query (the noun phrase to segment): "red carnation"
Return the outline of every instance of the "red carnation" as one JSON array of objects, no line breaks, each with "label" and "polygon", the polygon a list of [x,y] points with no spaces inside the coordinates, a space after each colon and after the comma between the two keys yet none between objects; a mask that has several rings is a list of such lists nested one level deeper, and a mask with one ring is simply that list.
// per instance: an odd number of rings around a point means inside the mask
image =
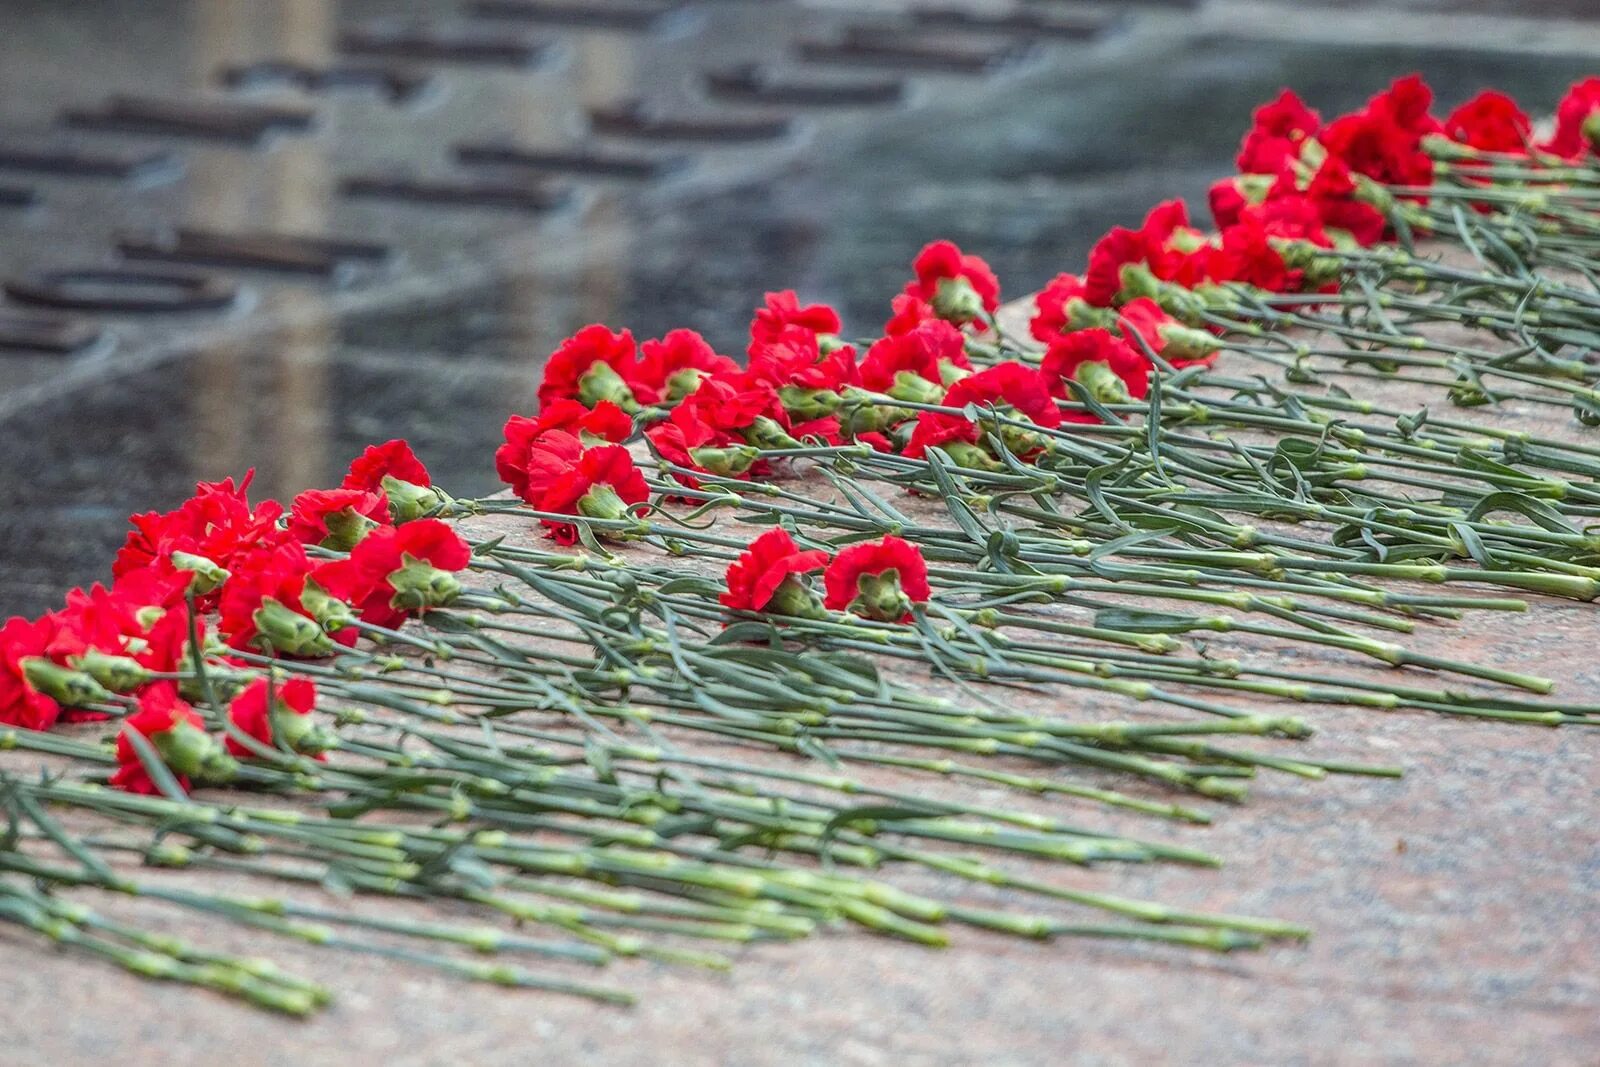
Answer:
[{"label": "red carnation", "polygon": [[906,285],[904,293],[928,303],[941,318],[961,324],[980,319],[983,313],[993,314],[999,308],[1000,290],[998,279],[985,261],[976,255],[965,254],[952,241],[940,240],[926,245],[912,263],[916,279]]},{"label": "red carnation", "polygon": [[1420,149],[1420,140],[1415,134],[1402,128],[1386,117],[1364,112],[1336,119],[1323,134],[1323,143],[1331,155],[1339,159],[1353,172],[1365,175],[1385,184],[1412,186],[1422,186],[1431,183],[1433,171],[1432,159]]},{"label": "red carnation", "polygon": [[[1006,361],[962,379],[950,388],[941,402],[942,407],[962,408],[966,406],[1010,408],[1013,414],[1030,420],[1042,427],[1053,428],[1061,423],[1062,415],[1050,393],[1045,379],[1039,372],[1014,361]],[[979,439],[979,427],[964,416],[932,411],[920,414],[905,455],[919,459],[929,447],[942,446],[949,452],[949,446],[956,443],[976,443]],[[1000,432],[1014,452],[1024,455],[1037,450],[1039,445],[1009,427],[1001,427]],[[963,450],[969,461],[981,463],[981,458]]]},{"label": "red carnation", "polygon": [[1600,111],[1600,77],[1589,77],[1573,84],[1557,106],[1555,130],[1550,140],[1540,146],[1542,150],[1570,160],[1577,160],[1585,154],[1595,152],[1600,144],[1600,119],[1595,118]]},{"label": "red carnation", "polygon": [[583,328],[560,345],[548,360],[537,395],[541,406],[558,399],[575,399],[589,407],[606,399],[629,411],[658,401],[658,392],[644,379],[644,369],[638,358],[634,338],[630,331],[613,332],[602,324],[593,324]]},{"label": "red carnation", "polygon": [[824,304],[800,305],[796,293],[792,290],[765,293],[764,306],[756,311],[750,329],[751,346],[781,341],[796,330],[814,335],[837,335],[843,326],[835,309]]},{"label": "red carnation", "polygon": [[1035,298],[1035,313],[1030,322],[1030,333],[1037,340],[1045,344],[1070,331],[1098,324],[1094,308],[1086,298],[1086,288],[1084,278],[1063,272],[1051,280]]},{"label": "red carnation", "polygon": [[1387,90],[1375,96],[1364,110],[1337,119],[1322,132],[1319,138],[1330,155],[1338,158],[1353,172],[1365,175],[1385,184],[1409,186],[1423,186],[1432,183],[1433,161],[1421,147],[1422,136],[1441,132],[1442,127],[1428,112],[1433,94],[1416,74],[1398,80]]},{"label": "red carnation", "polygon": [[340,487],[375,492],[383,490],[383,479],[387,477],[426,488],[433,485],[428,471],[404,439],[393,439],[382,444],[369,446],[352,461]]},{"label": "red carnation", "polygon": [[908,622],[912,619],[911,604],[927,602],[931,594],[925,561],[918,547],[895,536],[887,536],[879,542],[853,545],[839,552],[825,572],[826,608],[837,611],[850,610],[876,620]]},{"label": "red carnation", "polygon": [[48,617],[35,620],[12,616],[0,629],[0,723],[40,731],[49,730],[61,715],[61,707],[56,700],[40,692],[27,680],[23,660],[47,657],[55,629]]},{"label": "red carnation", "polygon": [[1522,154],[1526,152],[1531,136],[1532,122],[1509,95],[1491,90],[1482,92],[1451,112],[1444,122],[1444,132],[1451,140],[1481,151]]},{"label": "red carnation", "polygon": [[496,472],[517,494],[530,503],[535,503],[528,495],[529,470],[534,446],[552,432],[557,431],[581,444],[587,438],[594,442],[622,443],[633,433],[633,419],[614,404],[603,401],[592,410],[573,400],[559,399],[546,406],[536,419],[513,414],[504,425],[505,443],[495,452]]},{"label": "red carnation", "polygon": [[1367,246],[1380,241],[1388,228],[1388,220],[1382,212],[1372,205],[1356,199],[1357,189],[1349,169],[1340,158],[1329,156],[1313,176],[1304,194],[1315,207],[1324,227],[1348,232],[1357,243]]},{"label": "red carnation", "polygon": [[1275,174],[1286,164],[1296,160],[1306,139],[1315,135],[1321,123],[1319,114],[1305,105],[1295,93],[1285,88],[1275,100],[1259,107],[1253,113],[1253,125],[1243,138],[1235,163],[1242,174],[1259,173]]},{"label": "red carnation", "polygon": [[132,528],[113,562],[112,573],[117,577],[160,561],[162,567],[172,564],[174,553],[184,553],[186,566],[177,569],[205,568],[206,593],[227,576],[216,569],[228,570],[237,554],[284,542],[289,536],[277,525],[283,508],[271,500],[251,508],[245,493],[254,474],[252,470],[237,487],[231,478],[217,483],[198,483],[195,495],[171,511],[130,516]]},{"label": "red carnation", "polygon": [[677,328],[658,340],[646,340],[641,347],[641,377],[651,392],[670,401],[676,401],[694,392],[706,376],[737,374],[739,366],[729,357],[716,353],[697,331]]},{"label": "red carnation", "polygon": [[[1149,373],[1153,368],[1149,359],[1126,341],[1101,328],[1090,328],[1065,335],[1052,343],[1043,360],[1040,372],[1052,396],[1075,401],[1077,395],[1065,384],[1068,379],[1075,379],[1100,401],[1113,403],[1144,399],[1149,392]],[[1097,417],[1088,411],[1069,411],[1061,415],[1066,421],[1084,423],[1098,422]]]},{"label": "red carnation", "polygon": [[[1118,312],[1118,326],[1128,347],[1143,359],[1144,352],[1134,338],[1141,338],[1150,349],[1176,367],[1212,360],[1220,347],[1219,341],[1205,331],[1187,327],[1170,316],[1153,299],[1142,297],[1128,302]],[[1124,365],[1143,382],[1143,372],[1130,362],[1123,360]]]},{"label": "red carnation", "polygon": [[965,340],[959,329],[947,322],[935,319],[907,333],[883,338],[872,345],[860,367],[860,384],[867,389],[917,403],[938,403],[948,385],[973,368],[965,352]]},{"label": "red carnation", "polygon": [[[620,519],[627,515],[630,507],[649,500],[649,488],[627,449],[615,444],[579,450],[575,456],[567,453],[565,462],[559,469],[547,468],[548,480],[543,481],[538,500],[530,502],[540,511],[607,519]],[[560,544],[574,544],[578,537],[574,524],[544,519],[550,535]]]},{"label": "red carnation", "polygon": [[891,305],[892,315],[886,323],[883,331],[886,336],[894,336],[908,332],[927,321],[934,320],[939,317],[930,304],[915,295],[901,294],[893,298]]},{"label": "red carnation", "polygon": [[1247,214],[1244,219],[1222,232],[1221,247],[1212,259],[1210,279],[1219,282],[1232,281],[1279,293],[1297,292],[1303,287],[1304,271],[1290,267],[1271,240],[1274,234],[1265,221]]},{"label": "red carnation", "polygon": [[808,390],[837,390],[857,382],[856,350],[851,345],[836,345],[824,354],[814,334],[794,333],[782,340],[769,343],[752,343],[749,353],[749,366],[738,379],[744,386],[780,390],[790,386]]},{"label": "red carnation", "polygon": [[[663,457],[675,464],[732,478],[762,471],[756,447],[792,447],[794,442],[788,431],[788,417],[773,385],[761,379],[764,372],[759,368],[735,381],[712,378],[674,410],[668,421],[647,431],[647,436]],[[687,485],[691,479],[679,473],[675,477]]]},{"label": "red carnation", "polygon": [[1190,225],[1186,204],[1181,200],[1175,199],[1157,204],[1147,215],[1138,233],[1145,247],[1145,258],[1153,274],[1159,279],[1176,282],[1187,287],[1198,283],[1203,277],[1207,247],[1204,237]]},{"label": "red carnation", "polygon": [[1398,79],[1387,89],[1377,94],[1369,101],[1368,110],[1372,113],[1386,116],[1401,128],[1420,136],[1442,132],[1442,126],[1429,112],[1433,99],[1433,93],[1419,74],[1414,73]]},{"label": "red carnation", "polygon": [[968,404],[983,406],[992,404],[1009,406],[1041,427],[1052,428],[1060,424],[1060,412],[1051,400],[1045,380],[1039,372],[1014,361],[1007,361],[995,365],[963,379],[950,388],[943,402],[945,407],[962,407]]},{"label": "red carnation", "polygon": [[364,623],[394,629],[411,614],[449,603],[461,590],[452,573],[464,569],[470,561],[470,547],[448,524],[436,519],[422,519],[399,526],[376,529],[353,548],[348,558],[318,567],[314,577],[327,592],[351,604]]},{"label": "red carnation", "polygon": [[1124,227],[1114,227],[1091,248],[1083,281],[1082,298],[1091,305],[1099,307],[1115,307],[1124,288],[1122,273],[1125,266],[1145,263],[1147,252],[1146,244],[1138,232]]},{"label": "red carnation", "polygon": [[[276,748],[280,739],[292,751],[319,754],[328,745],[315,729],[311,716],[317,697],[314,684],[305,678],[294,678],[270,688],[267,678],[259,678],[242,690],[229,704],[228,714],[230,722],[247,736],[269,748]],[[257,758],[258,753],[229,734],[224,740],[227,752],[239,758]],[[269,688],[273,689],[274,705],[269,707]]]},{"label": "red carnation", "polygon": [[[177,604],[166,609],[150,626],[144,634],[144,646],[135,657],[142,666],[151,671],[165,673],[188,670],[193,666],[190,648],[190,613],[186,604]],[[203,618],[195,617],[193,628],[203,648],[206,638],[206,624]]]},{"label": "red carnation", "polygon": [[180,698],[173,682],[161,682],[148,687],[141,693],[138,709],[123,720],[116,744],[116,756],[119,766],[109,781],[112,786],[129,792],[154,795],[159,793],[131,739],[132,735],[139,735],[149,742],[183,790],[188,790],[192,781],[220,783],[230,781],[237,772],[237,765],[206,731],[204,721],[194,709]]},{"label": "red carnation", "polygon": [[786,530],[775,528],[756,538],[749,547],[726,571],[727,591],[720,595],[719,602],[728,609],[814,617],[820,613],[816,608],[814,594],[799,580],[799,576],[821,570],[828,562],[827,554],[819,550],[800,550]]},{"label": "red carnation", "polygon": [[[1228,232],[1244,225],[1258,225],[1268,238],[1307,242],[1322,247],[1331,247],[1331,242],[1323,228],[1321,214],[1316,204],[1300,192],[1291,192],[1284,195],[1275,195],[1259,204],[1252,205],[1243,212],[1240,221],[1223,232],[1222,255],[1226,255]],[[1214,271],[1217,265],[1213,262],[1211,266]]]},{"label": "red carnation", "polygon": [[[141,597],[130,595],[135,585],[145,586],[146,581],[119,580],[111,590],[96,582],[87,590],[76,588],[66,593],[64,609],[49,616],[53,631],[49,649],[50,657],[59,663],[65,663],[69,657],[81,655],[91,650],[112,655],[124,654],[127,638],[141,636],[143,629],[138,617],[138,610],[146,606]],[[169,590],[176,587],[178,596],[182,596],[183,578],[173,573],[158,581],[163,591],[153,594],[171,603]],[[147,568],[130,575],[155,575]]]},{"label": "red carnation", "polygon": [[[314,657],[329,654],[333,649],[317,609],[322,606],[316,595],[306,604],[307,581],[318,569],[299,542],[289,542],[275,548],[263,549],[239,558],[220,600],[220,628],[229,646],[250,651],[264,644],[281,654],[299,657]],[[380,526],[355,546],[357,550],[368,540],[394,528]],[[332,592],[318,577],[318,585],[323,592]]]},{"label": "red carnation", "polygon": [[303,544],[322,546],[346,552],[372,527],[387,524],[390,519],[389,501],[382,491],[342,488],[329,490],[307,490],[297,495],[292,503],[288,530],[291,536]]}]

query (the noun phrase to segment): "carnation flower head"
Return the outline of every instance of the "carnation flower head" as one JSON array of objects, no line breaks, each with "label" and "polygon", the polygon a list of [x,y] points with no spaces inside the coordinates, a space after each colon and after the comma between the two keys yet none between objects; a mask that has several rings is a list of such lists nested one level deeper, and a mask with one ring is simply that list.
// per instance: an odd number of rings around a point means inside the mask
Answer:
[{"label": "carnation flower head", "polygon": [[584,327],[563,342],[551,355],[545,367],[537,395],[541,406],[559,399],[573,399],[590,407],[602,400],[609,400],[629,412],[659,400],[657,389],[647,381],[632,333],[626,329],[616,333],[600,323]]},{"label": "carnation flower head", "polygon": [[[1102,328],[1090,328],[1065,335],[1050,345],[1039,370],[1052,396],[1075,401],[1077,396],[1066,383],[1069,379],[1077,381],[1103,403],[1140,401],[1148,395],[1151,361],[1125,340]],[[1061,413],[1065,422],[1094,423],[1100,421],[1091,411],[1069,411]],[[1144,310],[1142,306],[1134,310],[1136,322]]]},{"label": "carnation flower head", "polygon": [[1285,165],[1297,159],[1306,140],[1314,136],[1321,125],[1320,115],[1308,106],[1292,90],[1285,88],[1274,100],[1257,108],[1253,113],[1251,127],[1244,136],[1236,160],[1237,169],[1244,174],[1258,173],[1275,174]]},{"label": "carnation flower head", "polygon": [[725,576],[727,588],[718,599],[723,606],[733,610],[812,616],[821,613],[814,596],[800,580],[800,576],[820,570],[827,564],[827,554],[819,550],[800,550],[787,530],[776,528],[758,536],[728,569]]},{"label": "carnation flower head", "polygon": [[926,602],[931,595],[925,561],[919,547],[891,534],[880,541],[853,545],[841,550],[828,565],[824,577],[826,592],[825,607],[835,611],[852,610],[867,617],[883,621],[909,622],[912,618],[911,605]]},{"label": "carnation flower head", "polygon": [[792,290],[765,293],[763,306],[756,311],[750,327],[751,347],[778,342],[799,332],[813,335],[837,335],[842,327],[839,315],[832,307],[824,304],[800,305],[797,294]]},{"label": "carnation flower head", "polygon": [[937,240],[926,245],[913,260],[914,280],[905,287],[904,293],[925,302],[942,318],[961,324],[978,321],[984,313],[992,314],[998,309],[1000,301],[1000,284],[993,271],[981,257],[964,253],[953,241]]},{"label": "carnation flower head", "polygon": [[1462,104],[1448,115],[1443,124],[1443,133],[1452,140],[1481,151],[1515,154],[1525,154],[1531,139],[1532,124],[1529,117],[1509,95],[1487,89]]}]

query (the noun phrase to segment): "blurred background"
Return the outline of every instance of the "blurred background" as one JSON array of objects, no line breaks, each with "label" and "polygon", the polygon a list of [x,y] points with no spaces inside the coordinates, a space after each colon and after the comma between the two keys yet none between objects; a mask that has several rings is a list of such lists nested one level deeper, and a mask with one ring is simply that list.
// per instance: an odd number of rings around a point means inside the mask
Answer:
[{"label": "blurred background", "polygon": [[1077,270],[1089,245],[1111,225],[1136,222],[1157,199],[1184,195],[1202,216],[1206,184],[1226,172],[1251,108],[1288,84],[1326,113],[1355,107],[1397,74],[1423,71],[1446,109],[1485,86],[1501,87],[1539,115],[1600,56],[1600,7],[1591,0],[1424,0],[1366,5],[1337,0],[1223,0],[1098,3],[1085,0],[837,0],[5,0],[0,5],[0,469],[0,615],[49,609],[69,585],[104,578],[130,511],[172,507],[199,480],[256,470],[255,494],[282,497],[333,482],[365,443],[407,436],[447,490],[462,496],[496,489],[491,456],[507,414],[532,411],[542,360],[566,334],[595,320],[647,337],[690,325],[729,354],[742,354],[750,311],[770,288],[837,305],[852,336],[876,331],[921,244],[947,236],[994,264],[1010,297],[1023,297],[1060,270]]}]

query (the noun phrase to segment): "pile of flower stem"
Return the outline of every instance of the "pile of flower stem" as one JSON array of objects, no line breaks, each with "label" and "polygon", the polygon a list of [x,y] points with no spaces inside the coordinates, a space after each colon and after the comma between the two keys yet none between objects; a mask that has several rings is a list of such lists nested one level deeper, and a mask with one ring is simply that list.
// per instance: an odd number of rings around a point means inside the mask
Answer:
[{"label": "pile of flower stem", "polygon": [[[1277,297],[1234,287],[1189,315],[1221,332],[1227,355],[1218,367],[1163,368],[1146,403],[1105,405],[1083,390],[1077,401],[1101,421],[1048,430],[992,410],[964,412],[984,425],[1000,469],[957,468],[936,450],[917,460],[852,445],[766,451],[784,475],[758,483],[682,470],[657,457],[653,508],[617,521],[543,515],[503,497],[451,503],[475,549],[463,596],[399,632],[361,624],[364,642],[318,662],[238,654],[239,667],[197,655],[175,679],[215,728],[240,677],[311,678],[337,716],[338,749],[327,762],[271,749],[245,767],[233,793],[129,795],[100,784],[115,761],[100,727],[53,734],[0,730],[0,749],[16,750],[1,778],[0,918],[137,974],[206,988],[297,1016],[327,1004],[329,990],[263,960],[189,943],[117,916],[124,897],[192,914],[197,930],[233,923],[304,949],[378,954],[476,981],[627,1003],[626,990],[579,973],[627,957],[721,970],[733,945],[800,939],[843,924],[936,947],[963,927],[1028,938],[1100,937],[1227,952],[1308,936],[1294,920],[1190,910],[1078,887],[1052,867],[1164,862],[1211,868],[1222,860],[1180,842],[1183,825],[1210,822],[1217,802],[1242,802],[1256,776],[1398,775],[1398,768],[1321,757],[1298,706],[1398,709],[1548,726],[1600,726],[1600,704],[1548,698],[1552,680],[1414,650],[1406,635],[1477,612],[1522,612],[1528,593],[1590,601],[1600,592],[1600,542],[1586,522],[1600,512],[1600,446],[1517,430],[1494,407],[1508,401],[1600,422],[1600,278],[1600,173],[1482,163],[1463,176],[1442,162],[1425,204],[1398,207],[1399,245],[1324,255],[1338,267],[1339,292]],[[907,623],[733,615],[717,604],[722,568],[772,524],[828,550],[894,533],[921,548],[938,594]],[[547,517],[577,524],[581,545],[569,551],[503,535]],[[1001,317],[974,359],[1037,358]],[[1398,382],[1436,398],[1414,411],[1386,406],[1372,383]],[[1110,813],[1149,818],[1137,836],[1111,829]],[[1018,432],[1043,445],[1027,463],[1007,450]],[[980,789],[1013,793],[1018,804],[967,800]],[[1245,635],[1240,656],[1217,655],[1224,634]],[[920,892],[897,885],[898,872],[921,868]],[[944,410],[877,396],[863,402],[913,410]]]}]

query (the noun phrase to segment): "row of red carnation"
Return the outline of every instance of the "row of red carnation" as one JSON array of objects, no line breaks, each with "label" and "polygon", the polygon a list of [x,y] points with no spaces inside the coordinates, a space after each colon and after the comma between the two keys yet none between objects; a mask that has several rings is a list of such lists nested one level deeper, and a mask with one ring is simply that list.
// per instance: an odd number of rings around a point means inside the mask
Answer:
[{"label": "row of red carnation", "polygon": [[[1295,292],[1327,285],[1314,250],[1375,244],[1389,236],[1395,186],[1419,191],[1401,194],[1399,202],[1423,200],[1421,189],[1434,181],[1434,153],[1444,141],[1483,160],[1535,160],[1542,163],[1567,163],[1593,156],[1600,141],[1600,78],[1588,78],[1572,86],[1558,106],[1551,137],[1536,142],[1531,119],[1508,95],[1492,90],[1480,93],[1440,120],[1431,114],[1433,92],[1418,75],[1401,78],[1358,110],[1326,122],[1289,89],[1256,111],[1236,157],[1237,175],[1214,182],[1207,198],[1218,232],[1208,236],[1191,227],[1187,207],[1179,200],[1158,205],[1138,229],[1115,227],[1092,248],[1084,274],[1060,274],[1041,293],[1031,333],[1047,345],[1067,331],[1107,326],[1106,309],[1125,306],[1131,299],[1155,297],[1177,308],[1185,303],[1179,291],[1238,282],[1271,292]],[[1475,162],[1460,163],[1469,174]]]},{"label": "row of red carnation", "polygon": [[[1193,227],[1181,200],[1159,204],[1138,229],[1116,227],[1095,244],[1083,275],[1060,274],[1038,295],[1030,333],[1047,347],[1037,367],[1010,359],[979,369],[969,357],[991,333],[1000,303],[1000,283],[986,262],[943,240],[924,247],[880,337],[863,354],[840,338],[841,320],[827,305],[802,305],[792,290],[769,294],[751,324],[746,366],[741,367],[688,329],[637,345],[631,333],[591,324],[552,353],[539,392],[541,415],[511,419],[496,463],[502,478],[528,503],[545,512],[617,519],[648,498],[646,483],[623,448],[637,418],[656,454],[675,466],[676,480],[695,488],[697,472],[737,478],[761,477],[770,470],[765,454],[810,443],[857,443],[915,458],[936,446],[962,466],[997,466],[985,426],[951,409],[994,407],[1043,428],[1096,420],[1081,394],[1106,403],[1142,400],[1156,359],[1175,367],[1210,359],[1220,344],[1200,312],[1232,303],[1226,284],[1277,293],[1332,287],[1339,262],[1321,252],[1382,241],[1390,232],[1394,185],[1426,185],[1434,174],[1429,138],[1445,137],[1473,152],[1567,160],[1593,152],[1600,124],[1600,78],[1580,82],[1561,103],[1553,136],[1535,145],[1527,116],[1504,93],[1484,92],[1440,121],[1431,115],[1432,92],[1418,75],[1400,79],[1358,111],[1326,123],[1290,91],[1256,111],[1237,158],[1241,173],[1214,185],[1210,199],[1219,230],[1208,235]],[[1005,443],[1020,455],[1039,450],[1040,441],[1013,432]],[[549,521],[554,537],[570,542],[573,524]]]},{"label": "row of red carnation", "polygon": [[[469,547],[446,523],[426,515],[447,502],[404,440],[365,449],[336,489],[306,491],[295,498],[287,514],[274,500],[252,505],[246,496],[249,480],[199,484],[194,495],[171,511],[133,515],[127,539],[112,563],[113,583],[68,592],[62,608],[35,619],[13,617],[0,627],[0,723],[45,731],[62,718],[101,717],[82,708],[117,700],[137,707],[122,722],[114,784],[137,792],[156,791],[135,735],[149,741],[184,788],[192,775],[216,778],[230,757],[261,755],[238,737],[306,751],[313,737],[309,716],[317,697],[310,682],[290,679],[268,698],[269,680],[245,671],[228,649],[312,658],[354,642],[357,623],[391,629],[421,610],[449,601],[459,588],[452,574],[468,565]],[[192,673],[198,659],[217,672],[216,684],[231,700],[222,744],[206,732],[203,718],[183,699],[177,677]],[[208,634],[208,619],[214,620],[220,644]]]},{"label": "row of red carnation", "polygon": [[[1442,135],[1474,151],[1576,160],[1600,143],[1600,78],[1581,82],[1562,101],[1551,138],[1535,145],[1527,117],[1504,95],[1485,92],[1440,122],[1430,117],[1431,93],[1416,77],[1402,79],[1358,112],[1325,124],[1290,92],[1258,111],[1239,151],[1240,176],[1218,184],[1211,197],[1220,232],[1200,235],[1179,201],[1159,206],[1138,230],[1115,229],[1096,245],[1084,276],[1062,275],[1039,297],[1031,331],[1048,348],[1036,368],[1011,359],[975,369],[969,355],[994,328],[1001,287],[986,263],[943,240],[924,248],[882,334],[862,355],[840,339],[840,317],[826,305],[802,305],[792,292],[771,294],[754,318],[745,368],[685,329],[637,347],[629,333],[587,326],[553,353],[540,389],[541,415],[511,418],[495,462],[500,474],[527,503],[550,514],[617,519],[649,499],[650,489],[625,446],[638,424],[684,486],[694,487],[694,472],[741,477],[765,475],[763,453],[813,442],[857,441],[916,458],[935,446],[965,466],[994,463],[983,430],[960,410],[993,406],[1044,429],[1096,418],[1076,402],[1085,394],[1109,402],[1144,398],[1154,355],[1173,366],[1209,358],[1218,347],[1213,334],[1187,326],[1169,312],[1190,307],[1176,294],[1226,281],[1282,292],[1307,284],[1304,250],[1380,240],[1386,229],[1383,184],[1422,185],[1433,175],[1425,138]],[[192,667],[197,636],[207,662],[229,665],[220,649],[207,647],[205,616],[213,613],[225,646],[291,656],[320,656],[353,639],[354,622],[387,628],[453,597],[470,550],[435,514],[449,504],[404,441],[366,449],[337,489],[307,491],[285,510],[273,501],[251,506],[242,483],[201,484],[195,496],[170,512],[139,515],[113,566],[114,584],[69,592],[62,610],[0,626],[0,722],[47,730],[66,711],[119,694],[138,700],[118,739],[118,785],[153,790],[139,737],[151,742],[180,781],[256,744],[314,747],[307,724],[316,696],[309,683],[290,681],[274,692],[265,677],[234,684],[226,743],[218,747],[172,680]],[[729,571],[722,603],[731,609],[805,615],[820,610],[802,576],[825,568],[826,607],[893,621],[928,596],[925,565],[915,547],[895,538],[842,550],[832,561],[776,530],[760,537]],[[577,536],[574,524],[549,518],[551,535],[568,544]],[[1006,445],[1021,456],[1040,444],[1012,431]]]}]

